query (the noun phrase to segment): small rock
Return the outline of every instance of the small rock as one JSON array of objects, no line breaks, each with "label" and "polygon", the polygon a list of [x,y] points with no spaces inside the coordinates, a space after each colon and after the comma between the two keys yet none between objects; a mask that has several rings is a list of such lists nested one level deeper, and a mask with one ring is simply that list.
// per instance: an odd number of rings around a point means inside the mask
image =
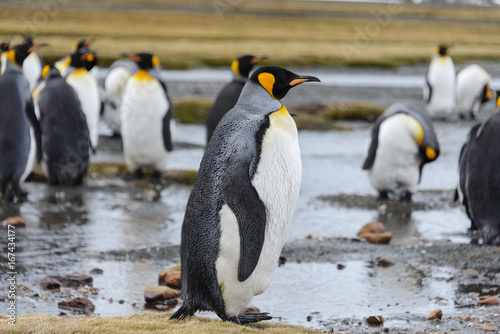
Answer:
[{"label": "small rock", "polygon": [[59,316],[67,316],[67,314],[63,312],[61,312],[60,311]]},{"label": "small rock", "polygon": [[306,319],[309,323],[312,319],[312,316],[310,315],[308,315]]},{"label": "small rock", "polygon": [[178,290],[173,289],[166,286],[148,286],[145,291],[144,295],[146,303],[151,303],[162,302],[167,300],[176,298],[180,296],[180,294]]},{"label": "small rock", "polygon": [[61,285],[61,282],[58,280],[54,278],[46,278],[40,282],[40,285],[43,289],[48,290],[53,290],[60,289]]},{"label": "small rock", "polygon": [[88,273],[92,274],[96,274],[100,275],[103,274],[103,270],[99,268],[94,268]]},{"label": "small rock", "polygon": [[75,311],[86,312],[92,312],[95,310],[95,306],[88,298],[84,297],[79,297],[70,300],[64,301],[58,303],[58,307],[63,309],[67,309]]},{"label": "small rock", "polygon": [[123,304],[126,302],[123,300],[124,299],[118,301],[119,304]]},{"label": "small rock", "polygon": [[240,312],[242,313],[260,313],[260,309],[256,307],[252,306],[248,306],[250,307],[247,307]]},{"label": "small rock", "polygon": [[391,241],[392,237],[392,233],[390,232],[384,232],[382,233],[365,233],[361,235],[360,236],[360,237],[365,238],[368,242],[376,244],[387,244]]},{"label": "small rock", "polygon": [[385,227],[383,223],[375,221],[369,223],[364,225],[359,231],[357,235],[361,237],[363,235],[361,234],[370,233],[374,233],[376,234],[386,232]]},{"label": "small rock", "polygon": [[378,257],[375,259],[377,266],[384,267],[388,267],[394,265],[395,265],[395,261],[386,258]]},{"label": "small rock", "polygon": [[7,228],[9,225],[14,227],[16,228],[21,227],[19,228],[26,227],[26,223],[25,223],[24,219],[18,216],[12,216],[14,217],[9,217],[2,221],[2,227]]},{"label": "small rock", "polygon": [[93,281],[93,277],[85,274],[81,274],[79,275],[55,276],[50,276],[45,280],[56,280],[60,282],[62,286],[67,287],[76,287],[88,285],[92,285]]},{"label": "small rock", "polygon": [[494,327],[486,326],[487,325],[483,325],[479,327],[482,328],[480,329],[487,331],[495,331],[496,329]]},{"label": "small rock", "polygon": [[285,264],[287,260],[285,257],[281,256],[280,255],[278,262],[278,266],[281,266]]},{"label": "small rock", "polygon": [[380,315],[378,316],[371,316],[366,319],[367,322],[372,325],[378,325],[383,324],[384,320],[384,318]]},{"label": "small rock", "polygon": [[0,296],[0,302],[4,302],[6,300],[4,296]]},{"label": "small rock", "polygon": [[484,299],[483,299],[478,302],[478,304],[482,304],[487,305],[485,304],[494,305],[498,305],[499,303],[499,302],[498,298],[494,297],[489,297]]},{"label": "small rock", "polygon": [[346,266],[342,264],[337,264],[337,269],[339,270],[343,270]]},{"label": "small rock", "polygon": [[441,319],[442,319],[443,314],[441,309],[437,309],[433,311],[429,314],[428,320]]},{"label": "small rock", "polygon": [[305,238],[308,239],[312,239],[312,233],[308,233],[310,234],[307,234]]},{"label": "small rock", "polygon": [[474,277],[478,277],[479,275],[479,271],[475,270],[477,269],[469,268],[465,268],[467,269],[462,269],[461,272],[470,276]]},{"label": "small rock", "polygon": [[181,267],[180,262],[179,264],[160,273],[158,281],[159,285],[165,285],[173,289],[180,289],[181,287]]}]

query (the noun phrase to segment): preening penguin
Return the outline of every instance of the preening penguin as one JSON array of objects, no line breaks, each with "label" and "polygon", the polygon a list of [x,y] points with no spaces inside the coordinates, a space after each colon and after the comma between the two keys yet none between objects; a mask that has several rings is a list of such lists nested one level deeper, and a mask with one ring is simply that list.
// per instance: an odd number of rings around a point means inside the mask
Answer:
[{"label": "preening penguin", "polygon": [[463,118],[470,116],[470,118],[475,119],[484,103],[492,99],[493,93],[490,88],[491,78],[489,74],[481,67],[475,64],[471,64],[457,73],[456,100],[456,109],[460,117]]},{"label": "preening penguin", "polygon": [[41,45],[28,46],[27,44],[20,44],[8,51],[8,60],[5,67],[5,71],[0,77],[0,163],[0,193],[3,198],[6,193],[8,185],[11,184],[14,195],[22,200],[28,194],[22,190],[21,185],[32,170],[35,160],[40,161],[41,157],[41,140],[40,127],[34,111],[34,107],[28,82],[21,68],[23,62],[29,54],[40,47]]},{"label": "preening penguin", "polygon": [[258,57],[250,55],[244,55],[234,60],[231,65],[233,77],[232,81],[228,84],[220,91],[213,104],[206,119],[207,143],[208,143],[217,125],[225,114],[234,107],[236,103],[254,65],[267,58],[266,56],[262,56]]},{"label": "preening penguin", "polygon": [[115,134],[120,134],[121,128],[121,117],[120,110],[124,91],[128,79],[140,69],[136,62],[129,59],[119,59],[112,64],[109,69],[104,80],[105,99],[104,112],[103,116],[104,120],[109,126]]},{"label": "preening penguin", "polygon": [[40,122],[42,133],[43,168],[51,184],[80,185],[87,170],[89,162],[90,143],[88,127],[77,93],[62,77],[56,68],[46,65],[43,69],[42,74],[45,84],[38,97],[38,104],[40,112]]},{"label": "preening penguin", "polygon": [[399,103],[391,106],[378,118],[372,127],[370,136],[368,140],[363,169],[367,170],[370,183],[379,193],[379,199],[387,199],[389,194],[393,194],[403,201],[411,201],[412,194],[416,191],[417,185],[420,181],[424,164],[434,161],[440,154],[439,146],[432,122],[425,111]]},{"label": "preening penguin", "polygon": [[292,87],[307,81],[320,81],[315,77],[298,75],[279,67],[267,66],[255,71],[245,85],[235,106],[220,122],[207,146],[187,207],[182,228],[181,255],[182,288],[183,304],[171,319],[184,319],[199,310],[214,310],[222,320],[240,323],[254,322],[271,318],[267,313],[253,314],[240,314],[241,310],[248,305],[253,296],[263,293],[268,287],[280,255],[299,192],[301,176],[301,161],[296,124],[280,101]]},{"label": "preening penguin", "polygon": [[[500,140],[500,109],[496,113],[478,126],[474,126],[469,135],[469,139],[465,146],[460,159],[460,168],[459,189],[462,193],[461,198],[471,222],[471,229],[477,229],[480,233],[483,239],[483,244],[489,244],[500,245],[500,173],[498,169],[500,162],[500,151],[497,144]],[[497,96],[497,108],[500,107],[500,97]]]},{"label": "preening penguin", "polygon": [[436,50],[429,63],[427,69],[426,78],[426,82],[423,88],[423,97],[426,109],[431,118],[439,118],[444,119],[452,115],[455,102],[455,69],[453,61],[447,54],[448,50],[448,46],[440,45]]},{"label": "preening penguin", "polygon": [[173,111],[172,104],[168,96],[166,86],[164,82],[150,74],[148,70],[157,67],[159,63],[158,57],[148,53],[126,55],[138,64],[140,69],[128,79],[123,96],[121,107],[121,131],[125,160],[129,168],[134,171],[133,178],[142,178],[142,168],[150,168],[154,170],[153,178],[159,179],[162,171],[166,169],[169,153],[173,148],[171,134]]},{"label": "preening penguin", "polygon": [[82,48],[72,53],[70,64],[76,69],[67,75],[66,80],[76,91],[82,106],[82,109],[86,117],[91,143],[92,149],[95,153],[98,144],[99,134],[100,109],[101,103],[98,84],[94,76],[89,73],[89,68],[92,68],[96,61],[96,57],[95,53],[85,48]]}]

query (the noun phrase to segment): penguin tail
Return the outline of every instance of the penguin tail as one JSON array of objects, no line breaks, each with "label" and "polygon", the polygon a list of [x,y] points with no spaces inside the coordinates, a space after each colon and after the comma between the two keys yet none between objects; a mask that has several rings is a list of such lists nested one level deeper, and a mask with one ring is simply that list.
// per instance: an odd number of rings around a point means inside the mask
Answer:
[{"label": "penguin tail", "polygon": [[240,322],[240,324],[254,323],[262,321],[269,320],[273,319],[274,318],[268,314],[270,313],[265,312],[263,313],[241,313],[237,316]]},{"label": "penguin tail", "polygon": [[182,305],[170,318],[170,320],[176,319],[181,320],[185,320],[185,319],[194,315],[195,311],[190,308],[186,305]]}]

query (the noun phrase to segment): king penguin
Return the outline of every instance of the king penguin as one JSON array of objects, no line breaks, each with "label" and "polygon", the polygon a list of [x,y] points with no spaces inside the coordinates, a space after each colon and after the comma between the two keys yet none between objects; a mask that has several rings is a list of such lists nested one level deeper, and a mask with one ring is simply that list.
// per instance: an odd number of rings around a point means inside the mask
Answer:
[{"label": "king penguin", "polygon": [[[39,82],[41,75],[43,62],[36,51],[30,53],[23,63],[22,67],[25,75],[28,81],[31,92],[35,89]],[[28,48],[33,46],[33,37],[26,37],[23,43],[27,45]]]},{"label": "king penguin", "polygon": [[280,101],[290,89],[305,81],[320,81],[315,77],[298,75],[279,67],[266,66],[256,70],[245,85],[235,106],[221,121],[208,144],[187,206],[182,228],[181,249],[182,305],[171,318],[182,319],[191,316],[198,310],[213,310],[223,320],[241,324],[271,319],[267,313],[247,314],[241,312],[255,295],[263,294],[270,283],[280,255],[299,192],[301,176],[301,161],[297,129],[294,121]]},{"label": "king penguin", "polygon": [[86,117],[91,143],[92,150],[95,152],[97,148],[99,136],[99,127],[101,102],[99,89],[97,81],[94,76],[89,73],[90,64],[94,64],[96,60],[96,56],[94,52],[86,48],[82,48],[72,53],[69,64],[76,69],[67,75],[66,80],[75,90],[77,93],[84,113]]},{"label": "king penguin", "polygon": [[456,102],[456,109],[461,119],[465,119],[468,115],[471,119],[475,119],[479,112],[483,104],[492,99],[493,93],[490,88],[491,82],[491,77],[483,68],[475,64],[471,64],[457,73]]},{"label": "king penguin", "polygon": [[152,179],[160,179],[162,171],[166,169],[169,156],[173,148],[171,135],[173,123],[173,106],[168,96],[167,87],[161,79],[152,75],[147,71],[159,66],[159,58],[149,53],[140,53],[125,55],[137,63],[140,69],[127,80],[121,106],[121,131],[125,160],[128,167],[133,171],[132,178],[143,178],[142,168],[151,168],[154,172]]},{"label": "king penguin", "polygon": [[245,84],[254,65],[267,58],[266,56],[262,56],[258,57],[250,55],[243,55],[234,60],[231,65],[231,69],[233,76],[233,80],[221,90],[217,96],[210,110],[206,120],[206,133],[207,143],[208,143],[217,125],[225,114],[234,107]]},{"label": "king penguin", "polygon": [[8,53],[10,46],[10,41],[5,41],[0,44],[0,53],[1,51],[0,58],[0,66],[1,64],[0,74],[4,72],[7,60]]},{"label": "king penguin", "polygon": [[39,94],[38,103],[40,114],[40,124],[42,132],[42,143],[43,159],[42,166],[48,178],[50,184],[78,185],[82,183],[83,178],[86,173],[89,163],[90,141],[87,123],[77,93],[62,77],[60,73],[56,68],[46,64],[42,71],[45,85]]},{"label": "king penguin", "polygon": [[120,134],[121,128],[121,117],[120,110],[122,99],[126,84],[128,79],[138,71],[139,67],[136,62],[130,59],[119,59],[112,63],[105,77],[104,82],[105,99],[103,119],[115,134]]},{"label": "king penguin", "polygon": [[439,145],[432,122],[425,111],[402,103],[398,103],[391,106],[382,114],[377,119],[371,129],[371,134],[367,142],[365,157],[362,169],[368,171],[368,177],[371,184],[379,193],[379,200],[388,199],[390,194],[394,195],[402,201],[411,201],[411,197],[420,181],[424,164],[434,161],[438,157],[440,152]]},{"label": "king penguin", "polygon": [[[70,66],[71,62],[71,56],[67,56],[55,62],[54,66],[58,69],[62,77],[66,77],[66,76],[75,69]],[[71,49],[71,53],[74,53],[81,49],[85,48],[89,48],[94,39],[88,39],[90,40],[82,39],[77,42],[74,43]]]},{"label": "king penguin", "polygon": [[[500,161],[500,151],[497,144],[500,140],[500,109],[498,111],[478,126],[476,124],[470,132],[468,141],[465,146],[459,162],[459,170],[460,176],[459,187],[462,194],[461,198],[471,221],[471,229],[477,229],[483,239],[484,244],[500,245],[500,174],[498,168]],[[496,100],[497,104],[497,108],[500,108],[500,96],[497,96]]]},{"label": "king penguin", "polygon": [[449,46],[441,45],[436,48],[434,55],[432,56],[427,68],[426,78],[426,82],[423,88],[423,97],[428,114],[431,118],[442,119],[448,119],[453,113],[455,101],[455,79],[456,77],[454,64],[450,56],[447,55]]},{"label": "king penguin", "polygon": [[21,201],[28,194],[20,187],[31,171],[35,162],[41,160],[41,139],[40,126],[34,112],[34,107],[28,82],[22,71],[22,65],[27,56],[42,45],[19,44],[9,50],[4,73],[0,77],[0,163],[0,196],[5,197],[7,186],[11,185],[14,196]]}]

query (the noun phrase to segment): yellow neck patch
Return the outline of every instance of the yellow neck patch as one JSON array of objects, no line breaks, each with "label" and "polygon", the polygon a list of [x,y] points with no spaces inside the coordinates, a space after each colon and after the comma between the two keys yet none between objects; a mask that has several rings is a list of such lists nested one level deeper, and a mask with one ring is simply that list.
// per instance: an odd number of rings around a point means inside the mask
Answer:
[{"label": "yellow neck patch", "polygon": [[75,69],[72,73],[74,75],[82,75],[88,73],[88,71],[84,68],[79,68]]},{"label": "yellow neck patch", "polygon": [[428,146],[425,147],[425,152],[427,159],[431,161],[435,159],[437,155],[435,150],[432,148]]},{"label": "yellow neck patch", "polygon": [[496,108],[499,108],[500,106],[500,96],[498,96],[496,100]]},{"label": "yellow neck patch", "polygon": [[238,60],[234,60],[231,65],[231,68],[232,72],[238,76],[242,76],[239,69],[239,62]]},{"label": "yellow neck patch", "polygon": [[272,74],[265,72],[258,74],[258,80],[262,87],[268,91],[270,95],[274,97],[273,93],[273,89],[275,81],[275,77]]},{"label": "yellow neck patch", "polygon": [[146,71],[147,70],[141,69],[135,73],[133,77],[134,79],[144,81],[148,81],[153,80],[153,77]]},{"label": "yellow neck patch", "polygon": [[42,79],[45,79],[47,75],[50,70],[50,66],[49,65],[45,65],[42,70]]},{"label": "yellow neck patch", "polygon": [[18,66],[21,66],[16,62],[15,57],[15,50],[9,50],[8,52],[8,56],[7,56],[9,61],[10,61],[14,64]]},{"label": "yellow neck patch", "polygon": [[297,130],[295,122],[284,105],[278,110],[270,114],[269,117],[271,124],[271,126],[284,130],[292,134],[297,134]]},{"label": "yellow neck patch", "polygon": [[486,94],[485,96],[487,100],[490,100],[492,97],[492,93],[487,84],[486,87]]}]

